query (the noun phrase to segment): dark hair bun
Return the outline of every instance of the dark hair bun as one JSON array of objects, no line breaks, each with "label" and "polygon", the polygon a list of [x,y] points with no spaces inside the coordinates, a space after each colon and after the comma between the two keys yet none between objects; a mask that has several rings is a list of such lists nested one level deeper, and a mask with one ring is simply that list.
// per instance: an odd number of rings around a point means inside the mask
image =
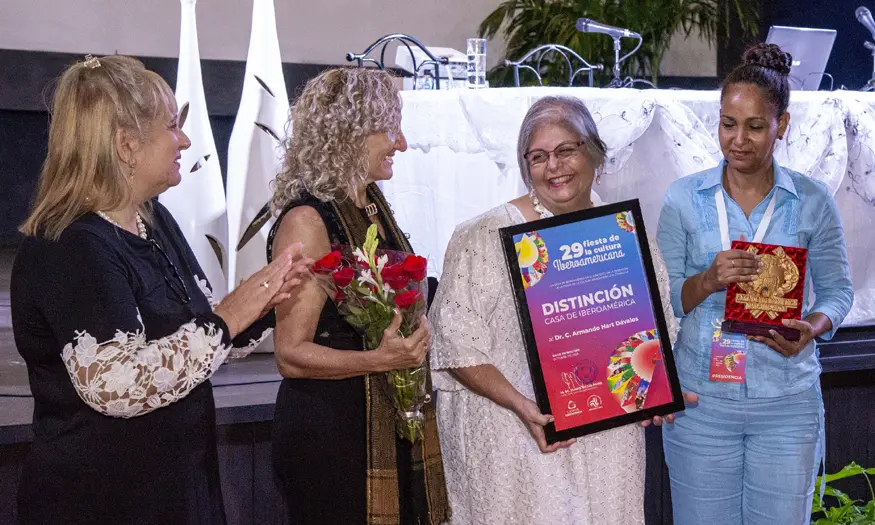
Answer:
[{"label": "dark hair bun", "polygon": [[760,43],[747,49],[743,56],[744,65],[753,65],[773,70],[784,76],[790,75],[792,61],[792,56],[788,53],[782,51],[780,47],[774,44]]}]

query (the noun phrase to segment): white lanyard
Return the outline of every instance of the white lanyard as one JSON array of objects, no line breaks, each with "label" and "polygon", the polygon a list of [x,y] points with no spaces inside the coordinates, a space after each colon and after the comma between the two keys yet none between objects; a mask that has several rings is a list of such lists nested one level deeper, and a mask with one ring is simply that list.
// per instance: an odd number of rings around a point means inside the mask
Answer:
[{"label": "white lanyard", "polygon": [[[715,195],[715,202],[718,218],[718,224],[721,236],[722,246],[724,251],[730,249],[730,242],[728,222],[725,200],[723,195],[722,186],[718,186]],[[773,191],[770,201],[751,242],[761,243],[764,237],[773,216],[776,202],[777,191]]]}]

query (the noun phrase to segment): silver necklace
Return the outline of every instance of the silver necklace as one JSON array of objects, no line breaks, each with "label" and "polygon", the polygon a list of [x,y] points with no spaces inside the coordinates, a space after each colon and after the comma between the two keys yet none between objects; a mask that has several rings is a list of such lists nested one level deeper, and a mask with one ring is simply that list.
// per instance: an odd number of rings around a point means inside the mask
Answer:
[{"label": "silver necklace", "polygon": [[[539,214],[539,218],[543,219],[555,216],[553,213],[545,208],[539,200],[533,191],[530,194],[532,202],[534,211]],[[589,206],[583,209],[592,208],[594,204],[590,200]]]},{"label": "silver necklace", "polygon": [[[135,212],[135,219],[137,227],[139,237],[145,240],[148,240],[147,230],[144,222],[139,212]],[[96,211],[96,214],[108,222],[117,227],[121,229],[124,229],[120,224],[109,216],[104,212],[100,211]]]}]

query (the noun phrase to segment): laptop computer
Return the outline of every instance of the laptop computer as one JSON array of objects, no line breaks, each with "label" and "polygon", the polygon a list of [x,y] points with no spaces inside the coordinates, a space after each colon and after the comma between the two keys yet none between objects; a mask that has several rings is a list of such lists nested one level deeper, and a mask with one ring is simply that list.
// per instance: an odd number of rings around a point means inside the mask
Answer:
[{"label": "laptop computer", "polygon": [[793,61],[789,78],[791,89],[800,90],[818,90],[836,37],[836,30],[780,26],[771,26],[766,42],[778,45],[782,50],[791,54]]}]

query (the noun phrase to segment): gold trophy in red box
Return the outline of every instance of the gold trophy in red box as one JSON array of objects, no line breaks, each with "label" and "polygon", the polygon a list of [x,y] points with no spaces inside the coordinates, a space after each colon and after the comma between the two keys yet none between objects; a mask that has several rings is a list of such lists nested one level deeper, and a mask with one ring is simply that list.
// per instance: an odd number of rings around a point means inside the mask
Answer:
[{"label": "gold trophy in red box", "polygon": [[789,341],[798,341],[801,335],[798,330],[786,327],[781,323],[785,319],[793,319],[800,320],[803,303],[807,249],[742,241],[732,241],[731,249],[748,251],[758,256],[763,265],[761,272],[753,282],[732,283],[727,288],[726,303],[722,331],[770,337],[769,330],[774,330]]}]

